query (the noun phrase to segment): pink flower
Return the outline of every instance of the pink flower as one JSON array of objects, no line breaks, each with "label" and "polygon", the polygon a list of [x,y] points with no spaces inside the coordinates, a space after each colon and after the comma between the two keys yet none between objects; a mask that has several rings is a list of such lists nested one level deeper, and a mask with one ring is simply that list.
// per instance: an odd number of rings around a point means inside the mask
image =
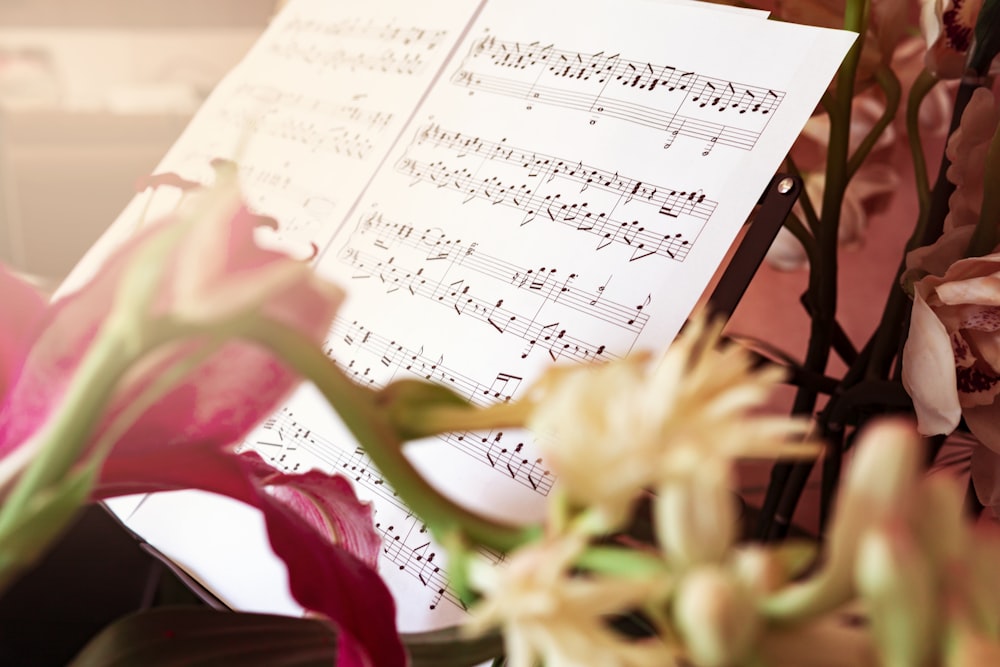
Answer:
[{"label": "pink flower", "polygon": [[934,246],[922,250],[916,257],[921,268],[932,273],[914,283],[914,301],[908,338],[903,353],[903,384],[913,401],[920,432],[925,435],[951,433],[963,415],[970,429],[982,443],[995,451],[1000,451],[1000,407],[996,403],[1000,385],[1000,252],[980,257],[962,258],[974,227],[964,226],[945,233]]},{"label": "pink flower", "polygon": [[978,223],[983,202],[985,168],[990,143],[1000,121],[1000,113],[995,96],[989,88],[981,87],[974,91],[964,111],[960,125],[947,141],[946,156],[951,161],[946,176],[956,187],[949,200],[949,212],[944,222],[945,230],[966,225],[974,225]]},{"label": "pink flower", "polygon": [[961,78],[965,72],[967,53],[972,45],[976,23],[983,4],[983,0],[921,0],[921,28],[928,46],[926,61],[928,69],[939,78]]},{"label": "pink flower", "polygon": [[973,434],[994,451],[1000,451],[1000,411],[996,401],[1000,385],[1000,252],[974,258],[965,257],[982,205],[985,152],[1000,119],[991,91],[982,87],[974,92],[958,129],[950,139],[946,150],[954,161],[946,175],[958,186],[952,197],[944,234],[933,245],[916,249],[908,255],[904,282],[913,282],[914,299],[909,332],[903,355],[903,384],[913,400],[920,432],[926,435],[951,433],[963,415]]},{"label": "pink flower", "polygon": [[[288,564],[290,592],[305,607],[325,615],[339,627],[338,665],[405,665],[406,657],[395,630],[393,600],[374,568],[380,542],[371,522],[371,508],[358,502],[347,481],[314,472],[289,476],[270,469],[255,454],[236,455],[232,447],[294,389],[298,379],[267,351],[237,339],[215,340],[212,326],[238,318],[265,318],[293,328],[320,344],[343,297],[338,289],[319,280],[305,264],[253,244],[256,219],[243,204],[232,185],[200,193],[169,220],[149,227],[114,254],[88,285],[50,307],[13,275],[0,268],[0,456],[12,461],[62,408],[75,374],[109,322],[123,316],[121,301],[150,283],[152,296],[146,314],[125,309],[125,316],[138,322],[136,345],[172,326],[192,326],[202,334],[158,346],[129,365],[87,440],[86,456],[102,438],[110,437],[114,445],[92,495],[94,500],[127,493],[192,488],[224,494],[255,506],[264,514],[273,550]],[[178,368],[185,370],[148,408],[132,421],[129,412],[137,400]],[[134,352],[125,344],[120,353],[125,359]]]}]

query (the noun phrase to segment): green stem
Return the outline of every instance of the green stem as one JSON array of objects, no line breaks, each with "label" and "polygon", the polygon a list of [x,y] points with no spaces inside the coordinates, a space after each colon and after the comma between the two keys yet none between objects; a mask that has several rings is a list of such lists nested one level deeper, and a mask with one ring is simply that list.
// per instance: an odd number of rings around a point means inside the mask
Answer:
[{"label": "green stem", "polygon": [[901,87],[898,79],[893,71],[887,65],[882,65],[875,73],[875,79],[886,97],[886,105],[882,115],[859,145],[849,161],[847,167],[847,179],[852,178],[863,163],[885,130],[894,119],[898,110],[901,98]]},{"label": "green stem", "polygon": [[[871,345],[872,352],[867,361],[864,377],[869,380],[881,380],[888,376],[892,363],[899,350],[899,342],[902,338],[907,319],[903,312],[910,301],[899,282],[905,267],[905,255],[897,268],[889,288],[889,294],[878,325],[872,336]],[[907,250],[911,250],[924,236],[931,205],[930,189],[919,125],[919,110],[924,99],[937,83],[937,79],[925,69],[917,78],[909,94],[907,105],[907,130],[914,169],[914,176],[919,206],[917,222],[907,244]]]},{"label": "green stem", "polygon": [[481,545],[505,552],[531,540],[538,531],[533,527],[523,528],[497,522],[472,512],[454,503],[427,482],[413,467],[403,453],[401,441],[378,403],[377,394],[350,381],[318,347],[297,331],[277,322],[259,319],[242,331],[240,335],[271,350],[297,373],[312,382],[336,411],[400,499],[426,523],[437,538],[458,533]]},{"label": "green stem", "polygon": [[587,548],[575,561],[576,566],[589,571],[629,578],[645,579],[669,574],[669,566],[658,556],[631,548],[627,549],[612,547],[595,546]]},{"label": "green stem", "polygon": [[91,433],[103,415],[105,405],[119,381],[135,358],[122,352],[125,342],[118,327],[103,327],[84,356],[72,378],[61,402],[53,409],[49,418],[33,438],[41,443],[35,458],[20,477],[0,510],[0,535],[14,523],[34,496],[62,479],[76,462]]},{"label": "green stem", "polygon": [[922,238],[931,201],[930,185],[922,139],[920,134],[919,113],[921,105],[926,96],[939,81],[925,68],[918,76],[910,90],[907,105],[906,124],[912,161],[914,168],[914,175],[920,214],[920,219],[908,244],[907,248],[912,249],[917,241]]},{"label": "green stem", "polygon": [[[827,156],[826,179],[821,211],[821,223],[817,232],[817,260],[810,270],[810,304],[813,309],[811,330],[805,365],[808,370],[822,372],[828,361],[831,347],[837,300],[837,266],[839,229],[842,204],[848,181],[848,158],[852,104],[855,75],[859,64],[869,8],[869,0],[855,0],[847,3],[845,11],[845,28],[858,32],[860,36],[848,53],[838,75],[835,102],[830,111],[831,119],[830,137]],[[815,404],[816,394],[807,390],[798,395],[795,408],[799,414],[811,412]]]},{"label": "green stem", "polygon": [[443,433],[501,428],[516,428],[524,426],[533,406],[527,401],[515,401],[492,404],[486,407],[438,405],[428,406],[422,409],[418,419],[411,419],[409,426],[411,438],[427,437]]},{"label": "green stem", "polygon": [[969,244],[966,255],[970,257],[977,257],[991,253],[998,243],[998,225],[1000,225],[1000,190],[995,185],[1000,182],[1000,125],[995,130],[988,149],[983,182],[988,185],[984,189],[982,206],[978,223]]},{"label": "green stem", "polygon": [[[830,138],[827,155],[826,182],[817,237],[819,249],[816,262],[810,265],[808,298],[812,311],[809,341],[803,366],[806,371],[823,374],[828,362],[832,346],[837,297],[837,263],[839,224],[842,202],[848,180],[847,167],[851,113],[855,78],[860,59],[869,10],[869,0],[850,0],[845,9],[845,28],[859,34],[839,70],[835,95],[824,94],[824,104],[831,118]],[[812,465],[779,463],[773,467],[770,483],[761,511],[758,535],[764,539],[783,535],[787,528],[775,522],[775,517],[782,516],[790,519],[798,502],[799,492],[785,493],[794,468]],[[814,388],[800,387],[796,394],[792,408],[793,414],[809,414],[814,410],[818,394]]]}]

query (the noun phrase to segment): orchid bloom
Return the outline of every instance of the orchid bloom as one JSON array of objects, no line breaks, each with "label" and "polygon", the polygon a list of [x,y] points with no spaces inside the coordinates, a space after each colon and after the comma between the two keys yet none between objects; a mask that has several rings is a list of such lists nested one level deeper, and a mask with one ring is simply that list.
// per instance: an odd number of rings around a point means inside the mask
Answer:
[{"label": "orchid bloom", "polygon": [[[339,628],[338,665],[405,665],[405,654],[395,630],[393,600],[374,568],[380,541],[372,525],[370,507],[359,502],[346,481],[316,472],[290,476],[269,468],[255,453],[235,455],[234,446],[292,391],[298,380],[271,352],[238,339],[239,331],[266,320],[300,332],[320,344],[343,297],[342,291],[318,279],[306,265],[253,243],[256,219],[242,203],[234,179],[220,175],[220,184],[191,198],[169,219],[144,229],[110,257],[91,282],[50,306],[14,275],[0,268],[0,457],[6,505],[18,489],[18,473],[48,441],[56,450],[76,444],[75,463],[107,454],[90,498],[99,499],[124,494],[191,488],[223,494],[257,507],[264,515],[273,551],[287,564],[291,594],[306,608],[329,618]],[[51,437],[53,426],[74,418],[85,427],[66,430],[79,444]],[[79,410],[81,396],[96,403],[97,410]],[[94,377],[98,386],[79,386]]]},{"label": "orchid bloom", "polygon": [[1000,119],[992,93],[987,88],[979,88],[973,93],[959,128],[951,138],[947,150],[955,160],[947,174],[958,186],[950,201],[952,212],[946,222],[946,231],[933,245],[915,250],[908,255],[905,282],[913,282],[914,300],[908,337],[903,354],[903,384],[913,401],[920,432],[926,435],[951,433],[963,416],[970,429],[982,443],[995,451],[1000,451],[1000,429],[996,398],[1000,391],[1000,292],[997,285],[1000,274],[1000,252],[978,257],[965,257],[978,217],[968,212],[982,207],[982,183],[986,149]]},{"label": "orchid bloom", "polygon": [[[937,78],[950,79],[960,78],[965,74],[967,54],[972,44],[974,31],[978,17],[983,5],[983,0],[921,0],[920,24],[928,49],[926,56],[927,67]],[[993,64],[993,72],[997,70],[997,63]]]},{"label": "orchid bloom", "polygon": [[[868,29],[864,37],[861,59],[857,75],[858,82],[869,82],[880,63],[887,63],[892,57],[894,50],[905,34],[907,27],[906,13],[908,9],[906,0],[872,0],[868,21]],[[844,0],[777,0],[774,5],[774,13],[780,20],[832,28],[844,28]]]}]

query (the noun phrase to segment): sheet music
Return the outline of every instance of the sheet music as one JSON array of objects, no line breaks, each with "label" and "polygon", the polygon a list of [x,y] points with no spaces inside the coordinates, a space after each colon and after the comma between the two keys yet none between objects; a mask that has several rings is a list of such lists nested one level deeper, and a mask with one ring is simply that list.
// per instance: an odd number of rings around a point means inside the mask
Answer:
[{"label": "sheet music", "polygon": [[[287,223],[280,241],[314,256],[318,270],[347,288],[350,297],[326,339],[326,351],[357,381],[376,387],[410,375],[443,383],[478,404],[513,399],[552,363],[574,364],[621,358],[640,348],[664,349],[688,315],[855,37],[683,4],[602,0],[490,0],[478,11],[475,2],[423,4],[386,0],[348,9],[343,4],[304,0],[292,3],[233,76],[226,79],[162,165],[189,175],[200,173],[214,156],[232,156],[239,137],[252,130],[240,160],[251,205]],[[446,557],[310,387],[303,388],[244,442],[283,470],[319,467],[348,475],[360,496],[373,501],[384,542],[381,570],[397,598],[401,630],[417,630],[454,623],[465,613],[447,582]],[[206,504],[183,492],[124,502],[130,526],[240,608],[294,612],[280,569],[250,519],[201,550],[177,530],[197,521],[234,525],[228,516],[252,511]],[[483,513],[522,521],[539,515],[557,479],[526,432],[457,433],[408,445],[407,456],[442,490]],[[229,563],[232,558],[261,560],[251,584],[234,582]]]}]

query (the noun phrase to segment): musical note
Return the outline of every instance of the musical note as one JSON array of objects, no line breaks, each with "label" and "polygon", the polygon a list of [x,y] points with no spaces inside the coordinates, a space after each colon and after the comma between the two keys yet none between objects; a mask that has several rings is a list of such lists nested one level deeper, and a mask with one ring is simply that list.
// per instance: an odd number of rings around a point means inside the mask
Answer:
[{"label": "musical note", "polygon": [[[524,211],[521,227],[539,218],[598,236],[597,251],[616,243],[631,249],[631,261],[658,256],[682,262],[686,257],[691,242],[715,210],[716,204],[700,191],[681,206],[675,202],[678,192],[686,196],[688,192],[646,182],[593,166],[510,146],[504,138],[498,142],[476,139],[476,151],[483,161],[478,171],[466,160],[452,167],[444,160],[424,161],[415,157],[418,152],[456,151],[465,149],[469,142],[461,134],[430,125],[418,131],[407,155],[397,162],[396,169],[412,178],[411,184],[428,183],[440,189],[452,190],[463,194],[463,204],[478,198]],[[648,206],[671,218],[689,217],[699,221],[695,233],[679,232],[667,233],[650,226],[636,225],[628,235],[620,232],[621,225],[631,226],[635,216],[624,219],[616,217],[618,209],[627,205],[631,208]],[[578,197],[593,188],[600,192],[584,199],[570,200],[564,192],[544,193],[541,188],[556,179],[580,184]],[[494,162],[525,171],[525,182],[517,184],[483,172]],[[597,201],[612,194],[610,210],[598,210]],[[608,231],[607,223],[616,223],[617,231]],[[544,184],[531,183],[543,175],[546,179]]]},{"label": "musical note", "polygon": [[[715,136],[715,143],[740,150],[752,150],[766,127],[769,117],[785,97],[783,92],[705,76],[692,71],[682,72],[672,66],[625,59],[619,54],[607,55],[603,52],[587,54],[540,45],[506,41],[490,36],[475,42],[462,65],[452,76],[451,82],[466,89],[531,100],[531,102],[590,112],[642,126],[665,129],[668,135],[664,148],[671,147],[678,135],[704,140]],[[709,110],[734,116],[723,124],[704,114]],[[609,88],[607,84],[612,81],[618,85]],[[712,152],[703,150],[703,157]]]}]

